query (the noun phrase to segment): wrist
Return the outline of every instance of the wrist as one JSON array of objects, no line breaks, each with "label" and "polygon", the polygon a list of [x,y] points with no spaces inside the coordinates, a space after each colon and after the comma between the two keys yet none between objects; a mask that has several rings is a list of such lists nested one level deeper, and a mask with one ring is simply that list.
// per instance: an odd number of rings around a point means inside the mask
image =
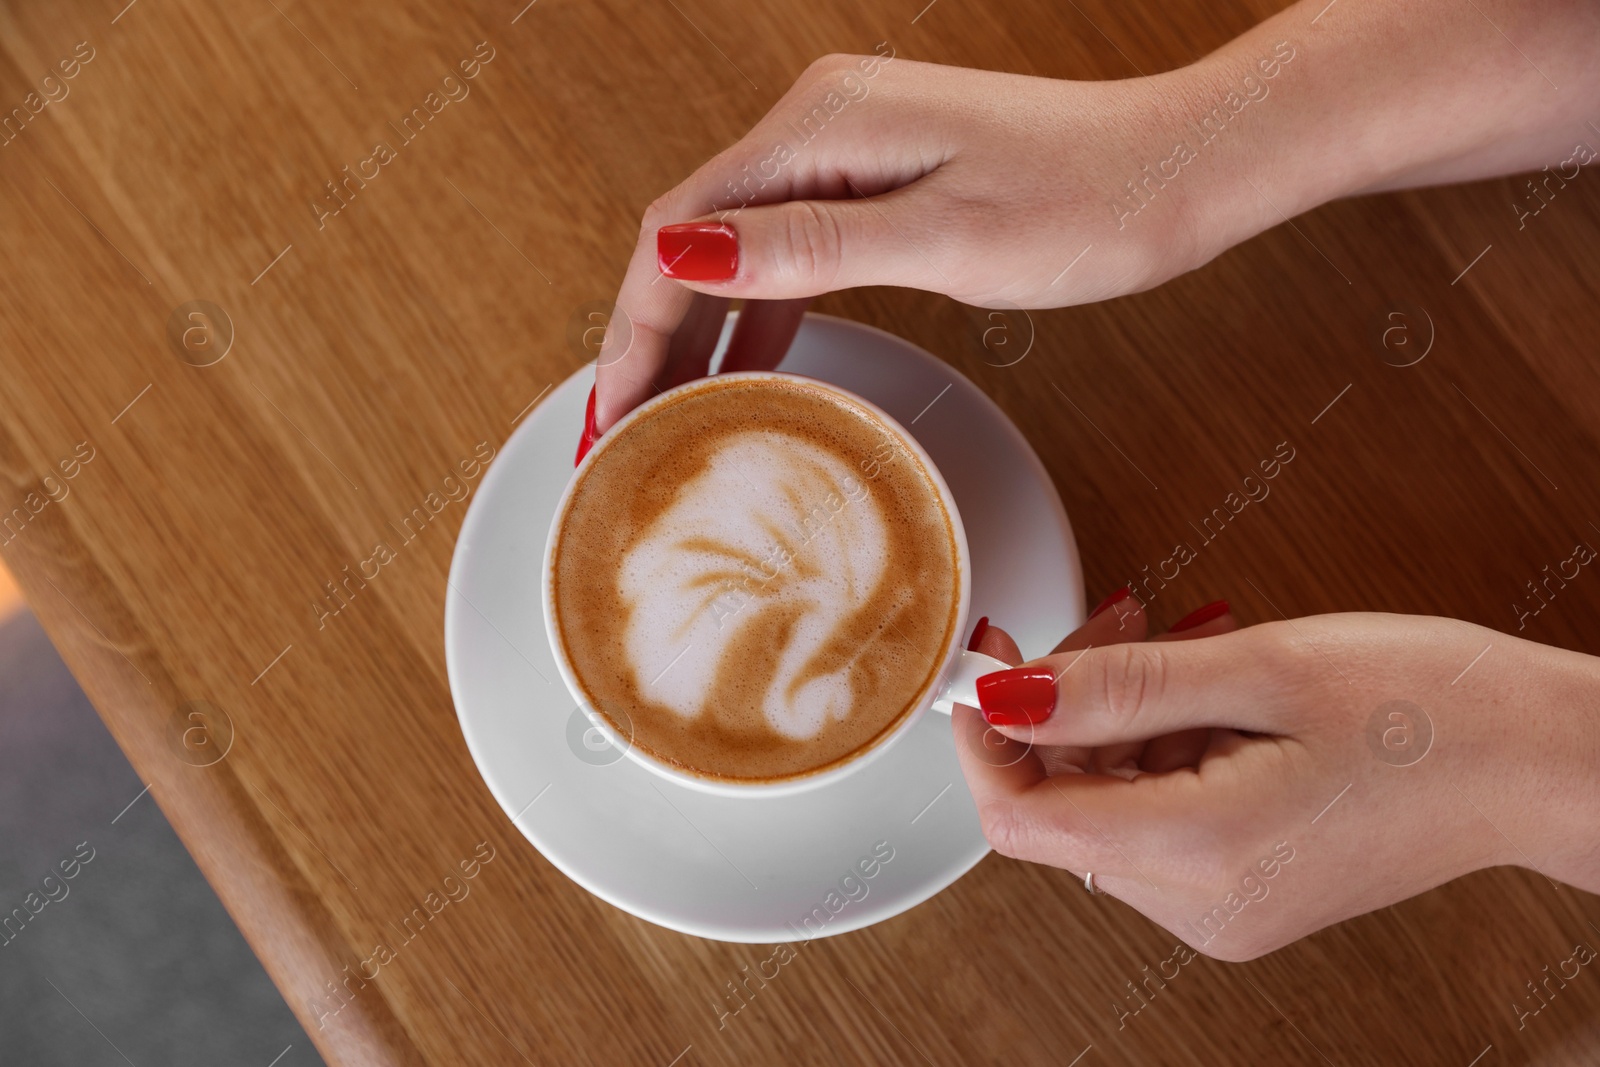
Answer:
[{"label": "wrist", "polygon": [[1511,713],[1513,736],[1507,738],[1518,751],[1518,815],[1515,829],[1508,826],[1506,832],[1522,849],[1509,862],[1535,870],[1548,877],[1591,892],[1600,892],[1600,658],[1511,638],[1520,648],[1520,701],[1498,711]]},{"label": "wrist", "polygon": [[1441,0],[1405,0],[1360,11],[1315,0],[1302,0],[1178,73],[1195,120],[1222,104],[1226,130],[1203,148],[1205,178],[1184,190],[1202,246],[1214,254],[1331,199],[1368,192],[1481,178],[1555,163],[1588,162],[1573,143],[1590,144],[1586,106],[1600,87],[1600,66],[1590,59],[1600,38],[1600,17],[1578,17],[1532,1],[1507,5],[1505,33],[1527,51],[1560,58],[1551,68],[1564,91],[1553,97],[1554,83],[1493,36],[1471,29]]},{"label": "wrist", "polygon": [[1440,679],[1476,655],[1482,659],[1452,682],[1438,681],[1431,703],[1436,710],[1440,757],[1436,787],[1447,801],[1457,801],[1473,843],[1468,870],[1500,865],[1520,866],[1591,892],[1600,890],[1600,658],[1531,642],[1479,627],[1453,623],[1448,641],[1437,642],[1436,649],[1449,648],[1448,662],[1436,656],[1429,673]]},{"label": "wrist", "polygon": [[1305,29],[1274,19],[1178,72],[1182,139],[1193,150],[1196,178],[1183,192],[1183,209],[1206,261],[1249,238],[1324,203],[1382,182],[1389,158],[1362,133],[1371,117],[1345,95],[1332,108],[1326,103],[1332,72],[1319,68],[1329,57],[1309,44]]}]

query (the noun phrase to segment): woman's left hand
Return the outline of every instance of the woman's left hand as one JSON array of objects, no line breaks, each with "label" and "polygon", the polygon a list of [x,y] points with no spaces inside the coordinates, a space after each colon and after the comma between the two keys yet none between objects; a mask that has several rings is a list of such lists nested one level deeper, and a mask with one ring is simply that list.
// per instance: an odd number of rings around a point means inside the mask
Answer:
[{"label": "woman's left hand", "polygon": [[[1068,869],[1131,905],[1205,954],[1230,961],[1254,958],[1332,923],[1393,903],[1481,867],[1513,863],[1594,892],[1600,888],[1600,661],[1454,620],[1381,614],[1327,615],[1239,628],[1226,613],[1192,629],[1146,641],[1146,613],[1131,596],[1091,619],[1050,655],[979,681],[983,712],[958,705],[953,716],[961,762],[991,844],[1004,855]],[[1008,635],[990,627],[978,649],[1014,664],[1021,658]]]}]

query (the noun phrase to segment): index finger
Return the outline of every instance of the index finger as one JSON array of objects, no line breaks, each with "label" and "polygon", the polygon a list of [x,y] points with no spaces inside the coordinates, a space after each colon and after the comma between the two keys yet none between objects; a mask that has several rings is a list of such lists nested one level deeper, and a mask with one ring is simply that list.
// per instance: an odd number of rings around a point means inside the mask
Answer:
[{"label": "index finger", "polygon": [[665,367],[674,333],[678,330],[698,294],[660,275],[655,259],[655,237],[653,228],[648,234],[642,229],[608,324],[596,364],[595,421],[597,431],[603,432],[653,393],[655,381]]},{"label": "index finger", "polygon": [[1076,871],[1093,871],[1101,877],[1146,881],[1146,872],[1161,872],[1163,859],[1198,834],[1208,836],[1214,819],[1211,799],[1195,774],[1143,775],[1131,781],[1108,775],[1086,774],[1048,775],[1037,754],[1018,742],[999,739],[970,708],[956,708],[957,755],[979,813],[985,837],[1001,855]]}]

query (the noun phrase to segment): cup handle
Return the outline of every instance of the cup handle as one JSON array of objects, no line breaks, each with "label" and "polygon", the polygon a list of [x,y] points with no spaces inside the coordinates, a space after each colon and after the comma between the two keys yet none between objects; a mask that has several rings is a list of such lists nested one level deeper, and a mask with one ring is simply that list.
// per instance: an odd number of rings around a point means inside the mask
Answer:
[{"label": "cup handle", "polygon": [[948,668],[932,705],[933,710],[949,715],[955,702],[977,708],[976,683],[978,678],[993,672],[1010,669],[1011,665],[995,658],[979,653],[963,650]]}]

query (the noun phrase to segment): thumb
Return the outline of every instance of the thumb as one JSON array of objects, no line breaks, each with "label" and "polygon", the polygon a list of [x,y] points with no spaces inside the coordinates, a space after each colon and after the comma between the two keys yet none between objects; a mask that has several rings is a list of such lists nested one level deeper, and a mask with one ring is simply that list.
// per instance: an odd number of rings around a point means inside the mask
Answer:
[{"label": "thumb", "polygon": [[993,726],[1013,739],[1044,745],[1102,746],[1149,739],[1197,727],[1214,727],[1277,735],[1284,733],[1283,708],[1289,703],[1273,680],[1271,656],[1249,629],[1213,637],[1162,643],[1132,643],[1054,654],[1023,666],[980,677],[976,686],[984,717]]},{"label": "thumb", "polygon": [[869,198],[842,200],[798,200],[744,208],[695,222],[662,226],[656,233],[659,272],[697,291],[720,296],[770,300],[805,298],[855,286],[890,285],[946,293],[954,286],[933,261],[949,243],[927,234],[926,212],[918,209],[923,196],[912,186]]}]

